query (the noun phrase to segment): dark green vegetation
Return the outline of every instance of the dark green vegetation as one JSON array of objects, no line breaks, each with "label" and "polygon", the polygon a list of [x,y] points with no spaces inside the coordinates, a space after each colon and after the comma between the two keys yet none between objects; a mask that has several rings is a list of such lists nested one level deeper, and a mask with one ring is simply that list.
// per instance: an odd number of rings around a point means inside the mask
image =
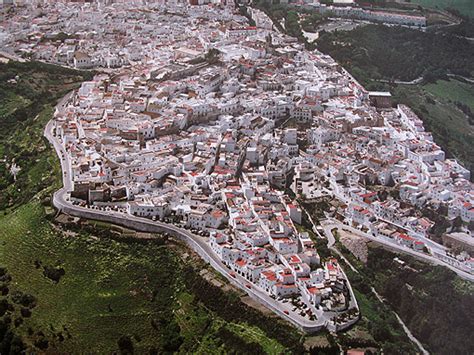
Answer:
[{"label": "dark green vegetation", "polygon": [[418,4],[424,7],[433,8],[445,9],[458,11],[461,14],[467,16],[474,17],[474,8],[472,0],[411,0],[410,2],[414,4]]},{"label": "dark green vegetation", "polygon": [[282,5],[272,5],[266,1],[253,1],[253,6],[263,11],[272,19],[274,24],[279,30],[288,34],[301,40],[304,38],[302,34],[301,29],[298,23],[298,12],[290,9],[286,6]]},{"label": "dark green vegetation", "polygon": [[[428,12],[440,11],[440,10],[449,12],[458,16],[474,17],[474,8],[471,0],[356,0],[355,2],[362,6],[374,6],[377,8],[382,8],[396,10],[411,10],[416,9],[425,13],[431,10]],[[331,2],[333,0],[326,0]]]},{"label": "dark green vegetation", "polygon": [[275,26],[282,32],[286,33],[291,36],[296,38],[301,42],[305,44],[306,48],[313,49],[314,45],[308,42],[304,36],[302,30],[309,32],[315,32],[318,27],[327,21],[327,19],[314,11],[302,9],[303,8],[294,9],[288,8],[288,6],[276,4],[271,5],[268,1],[262,0],[252,1],[252,6],[261,10],[267,14],[272,20]]},{"label": "dark green vegetation", "polygon": [[[474,301],[474,289],[472,284],[459,278],[455,273],[443,267],[429,265],[407,256],[398,255],[378,247],[370,246],[367,264],[363,265],[352,257],[346,249],[344,253],[358,269],[359,274],[351,273],[352,284],[358,291],[358,299],[363,312],[369,319],[391,317],[385,312],[373,312],[366,305],[366,300],[374,297],[369,287],[374,287],[377,291],[398,314],[415,336],[430,352],[438,354],[468,354],[474,352],[474,341],[471,336],[474,316],[472,305]],[[384,325],[380,323],[377,327],[377,332],[383,336],[389,333]],[[395,257],[404,261],[404,265],[394,260]]]},{"label": "dark green vegetation", "polygon": [[[473,113],[474,91],[472,84],[461,77],[471,78],[474,72],[474,43],[445,32],[429,33],[397,27],[389,27],[370,25],[346,32],[324,33],[318,41],[319,48],[332,56],[355,76],[368,90],[390,90],[394,96],[394,104],[401,103],[410,106],[423,121],[427,130],[433,133],[435,140],[446,152],[448,157],[455,157],[474,173],[474,156],[471,151],[474,144],[474,117]],[[395,80],[410,81],[423,76],[423,82],[416,85],[408,85],[394,84]],[[457,80],[450,79],[447,74],[457,74]]]},{"label": "dark green vegetation", "polygon": [[380,25],[370,25],[359,27],[352,31],[339,31],[323,33],[318,40],[318,48],[322,51],[329,54],[354,75],[365,85],[380,79],[410,81],[423,76],[428,82],[443,78],[449,73],[470,77],[474,71],[474,44],[467,40],[456,36],[443,33],[424,32],[400,27],[391,27]]},{"label": "dark green vegetation", "polygon": [[[59,175],[58,164],[54,163],[55,159],[54,152],[48,148],[47,143],[43,137],[43,129],[53,112],[53,107],[58,99],[83,81],[91,78],[92,72],[80,72],[51,65],[34,62],[23,63],[11,62],[7,64],[0,64],[0,160],[0,204],[0,210],[26,202],[34,195],[54,182],[52,171]],[[15,181],[7,166],[14,161],[21,169]]]},{"label": "dark green vegetation", "polygon": [[303,18],[300,24],[303,30],[309,32],[315,32],[318,27],[326,21],[324,17],[323,16],[319,14],[314,12],[310,12]]},{"label": "dark green vegetation", "polygon": [[465,18],[457,25],[452,26],[442,29],[446,32],[457,36],[470,38],[474,38],[474,17],[472,18]]}]

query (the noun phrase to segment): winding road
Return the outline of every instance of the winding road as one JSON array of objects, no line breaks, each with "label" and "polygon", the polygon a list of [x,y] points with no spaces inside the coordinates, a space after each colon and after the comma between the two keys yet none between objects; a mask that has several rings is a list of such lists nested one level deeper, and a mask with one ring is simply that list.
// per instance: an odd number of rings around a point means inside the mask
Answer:
[{"label": "winding road", "polygon": [[[314,333],[327,326],[330,319],[322,311],[316,321],[311,321],[292,311],[292,302],[285,303],[274,300],[265,291],[238,274],[231,274],[231,270],[226,267],[212,250],[209,245],[206,238],[195,235],[185,229],[180,228],[174,225],[113,211],[98,210],[74,205],[71,201],[69,195],[73,187],[71,172],[71,163],[68,155],[59,138],[54,133],[54,119],[49,121],[44,130],[44,135],[53,146],[60,161],[63,174],[63,187],[53,194],[53,204],[59,211],[82,218],[104,221],[128,227],[140,231],[158,233],[167,233],[185,242],[198,254],[215,269],[228,279],[231,283],[251,296],[286,320],[308,333]],[[75,92],[70,92],[55,106],[59,108],[65,106],[72,97]],[[251,289],[245,286],[251,284]]]},{"label": "winding road", "polygon": [[381,238],[375,237],[338,221],[334,219],[327,219],[323,224],[323,228],[329,241],[328,246],[332,246],[335,242],[334,236],[332,234],[331,230],[335,228],[344,230],[388,247],[398,252],[405,253],[432,264],[446,267],[457,273],[459,277],[469,281],[474,282],[474,275],[453,266],[435,257],[412,249]]}]

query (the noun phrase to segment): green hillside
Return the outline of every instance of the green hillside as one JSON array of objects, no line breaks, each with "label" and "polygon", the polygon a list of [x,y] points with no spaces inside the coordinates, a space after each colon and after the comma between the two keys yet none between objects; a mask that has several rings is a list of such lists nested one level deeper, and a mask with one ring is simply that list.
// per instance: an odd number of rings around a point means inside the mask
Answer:
[{"label": "green hillside", "polygon": [[[57,100],[72,89],[78,87],[79,83],[92,77],[92,72],[81,72],[41,63],[30,62],[26,63],[11,62],[7,64],[0,64],[0,210],[18,205],[27,201],[38,192],[54,184],[54,174],[59,174],[59,165],[55,163],[55,155],[43,137],[43,129],[53,112],[53,107]],[[16,181],[9,168],[13,162],[20,168]]]},{"label": "green hillside", "polygon": [[444,9],[448,9],[449,8],[458,10],[462,14],[466,16],[474,17],[474,3],[470,0],[411,0],[411,3],[419,4],[425,7]]},{"label": "green hillside", "polygon": [[[176,351],[210,353],[232,351],[238,349],[272,354],[299,347],[299,335],[287,325],[262,315],[239,302],[230,306],[238,309],[242,317],[230,317],[225,313],[229,302],[239,298],[234,292],[222,293],[219,299],[212,301],[216,311],[210,311],[206,304],[207,300],[198,300],[192,288],[205,283],[209,293],[214,287],[201,278],[197,271],[206,268],[200,260],[183,261],[177,256],[187,252],[182,245],[165,244],[161,239],[144,242],[133,242],[110,239],[107,229],[94,231],[76,230],[74,234],[52,225],[41,204],[33,201],[0,218],[0,258],[3,272],[9,277],[3,279],[0,303],[5,302],[12,308],[0,320],[0,328],[10,320],[14,325],[13,333],[20,336],[26,348],[52,351],[62,353],[77,353],[79,349],[88,349],[92,352],[109,353],[130,345],[138,353]],[[244,318],[254,316],[257,325],[247,326]],[[33,299],[31,303],[25,304],[22,299]],[[4,344],[0,352],[6,353]]]}]

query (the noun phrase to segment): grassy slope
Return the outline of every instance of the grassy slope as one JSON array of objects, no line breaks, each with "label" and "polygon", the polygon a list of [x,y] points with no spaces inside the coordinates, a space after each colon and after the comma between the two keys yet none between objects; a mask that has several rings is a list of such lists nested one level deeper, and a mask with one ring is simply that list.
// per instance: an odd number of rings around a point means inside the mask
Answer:
[{"label": "grassy slope", "polygon": [[[92,73],[75,71],[41,63],[23,63],[11,62],[7,64],[0,64],[0,157],[6,159],[6,163],[0,161],[0,210],[18,205],[27,201],[36,193],[53,184],[53,176],[59,173],[58,165],[54,163],[54,152],[48,148],[48,144],[43,137],[43,128],[51,117],[56,101],[66,93],[79,85],[79,83],[91,77]],[[5,163],[9,164],[14,160],[21,169],[15,182]],[[8,82],[14,78],[18,79],[16,84]]]},{"label": "grassy slope", "polygon": [[474,53],[474,44],[464,39],[452,35],[430,32],[424,32],[417,30],[399,27],[389,27],[381,25],[369,25],[359,27],[351,31],[340,31],[322,34],[318,41],[318,47],[324,52],[328,52],[348,69],[354,71],[358,79],[365,85],[370,84],[372,80],[380,79],[410,81],[422,76],[430,79],[439,77],[448,72],[471,76],[474,72],[474,64],[472,60]]},{"label": "grassy slope", "polygon": [[[406,255],[394,253],[369,243],[368,263],[364,264],[359,261],[345,248],[339,244],[338,248],[359,272],[358,274],[349,270],[348,274],[355,290],[364,321],[377,325],[383,325],[388,319],[390,325],[394,320],[386,308],[381,312],[380,305],[370,290],[371,285],[382,296],[394,311],[398,314],[418,340],[431,352],[437,354],[464,354],[471,353],[474,349],[474,342],[468,335],[471,331],[473,324],[474,311],[471,306],[474,301],[474,288],[473,284],[460,278],[453,272],[445,268],[424,263]],[[407,266],[402,266],[393,259],[396,257],[405,262]],[[382,334],[388,332],[394,332],[389,329],[385,329]],[[377,334],[383,327],[377,326]]]},{"label": "grassy slope", "polygon": [[[80,349],[87,349],[94,352],[107,353],[117,350],[117,340],[124,335],[132,336],[136,352],[142,353],[155,349],[163,352],[168,341],[161,338],[166,330],[167,337],[176,336],[183,342],[182,351],[198,350],[207,353],[228,349],[224,339],[219,339],[219,331],[224,327],[246,342],[259,344],[267,353],[280,353],[286,349],[277,340],[268,337],[260,328],[237,322],[224,322],[218,315],[208,311],[203,305],[195,301],[194,295],[186,291],[186,284],[181,276],[183,264],[179,260],[175,251],[166,246],[156,242],[133,243],[97,238],[84,234],[74,237],[68,237],[53,229],[45,216],[43,208],[38,202],[31,202],[0,218],[0,259],[11,275],[10,294],[17,291],[33,294],[38,300],[30,318],[24,318],[24,323],[16,329],[30,345],[37,340],[39,331],[43,332],[50,342],[50,347],[60,352],[76,352]],[[57,284],[45,276],[42,268],[47,266],[64,268],[65,274]],[[28,327],[35,330],[33,335],[28,335]],[[174,329],[174,324],[179,324],[175,333],[169,329]],[[17,308],[13,318],[20,317]],[[159,324],[158,329],[153,326],[152,320]],[[59,341],[59,334],[65,337],[64,341]],[[208,339],[202,344],[202,338]]]},{"label": "grassy slope", "polygon": [[[14,288],[35,295],[38,300],[38,305],[33,311],[33,315],[19,330],[25,337],[28,327],[48,333],[52,330],[65,332],[65,328],[73,337],[62,343],[58,341],[53,345],[61,352],[82,349],[91,349],[102,352],[115,348],[117,339],[123,334],[137,334],[148,342],[154,338],[150,323],[145,321],[154,312],[152,303],[148,302],[144,279],[148,277],[157,283],[172,284],[171,279],[174,275],[171,257],[167,251],[151,245],[147,247],[146,254],[141,255],[146,247],[138,245],[130,246],[111,241],[93,240],[87,237],[67,238],[54,232],[45,218],[41,205],[37,203],[30,203],[3,217],[0,221],[0,236],[1,240],[0,253],[2,264],[6,265],[13,278]],[[42,268],[36,269],[34,261],[39,261],[45,266],[62,266],[67,272],[57,285],[44,276]],[[157,263],[156,275],[151,275],[148,267],[151,262]],[[138,253],[140,257],[132,258],[133,253]],[[138,292],[136,296],[129,294],[134,290]],[[47,338],[52,339],[52,331]],[[163,294],[167,299],[171,295]],[[113,312],[109,311],[109,304]]]},{"label": "grassy slope", "polygon": [[365,272],[367,276],[381,295],[386,298],[416,337],[433,353],[440,354],[463,354],[474,353],[474,340],[471,336],[474,316],[472,305],[474,301],[474,291],[470,282],[463,281],[453,272],[443,267],[429,265],[404,255],[397,257],[407,262],[407,267],[403,267],[393,260],[396,254],[380,249],[371,248],[369,254],[369,261]]},{"label": "grassy slope", "polygon": [[441,99],[449,101],[454,102],[458,101],[469,106],[473,112],[474,110],[474,86],[471,84],[465,83],[455,80],[440,80],[435,83],[426,84],[422,87],[431,94]]},{"label": "grassy slope", "polygon": [[0,149],[4,150],[4,155],[9,163],[14,159],[16,164],[21,168],[16,181],[13,178],[9,173],[5,165],[1,164],[0,169],[0,192],[0,208],[13,207],[18,205],[27,201],[35,194],[43,190],[51,191],[58,186],[56,177],[60,175],[60,168],[56,161],[56,156],[54,152],[48,148],[48,144],[42,134],[44,127],[52,116],[53,108],[49,105],[45,105],[35,118],[28,119],[27,123],[19,125],[11,135],[0,140]]},{"label": "grassy slope", "polygon": [[15,113],[15,111],[19,108],[28,106],[31,103],[30,100],[21,96],[8,92],[9,93],[5,93],[5,97],[2,101],[2,106],[0,109],[0,116],[9,116]]}]

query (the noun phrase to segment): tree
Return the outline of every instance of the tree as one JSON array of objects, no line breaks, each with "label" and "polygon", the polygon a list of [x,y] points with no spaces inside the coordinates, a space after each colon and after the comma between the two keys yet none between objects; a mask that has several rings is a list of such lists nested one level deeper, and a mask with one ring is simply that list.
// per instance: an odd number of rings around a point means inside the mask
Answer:
[{"label": "tree", "polygon": [[121,336],[117,343],[121,354],[133,354],[134,352],[134,348],[132,340],[129,336],[124,335],[122,336]]},{"label": "tree", "polygon": [[463,221],[461,217],[459,216],[458,216],[453,220],[452,225],[452,232],[460,232],[462,230],[461,228],[463,224]]},{"label": "tree", "polygon": [[205,56],[205,59],[208,64],[213,65],[218,63],[220,58],[220,51],[214,48],[210,48],[212,49],[209,49]]}]

